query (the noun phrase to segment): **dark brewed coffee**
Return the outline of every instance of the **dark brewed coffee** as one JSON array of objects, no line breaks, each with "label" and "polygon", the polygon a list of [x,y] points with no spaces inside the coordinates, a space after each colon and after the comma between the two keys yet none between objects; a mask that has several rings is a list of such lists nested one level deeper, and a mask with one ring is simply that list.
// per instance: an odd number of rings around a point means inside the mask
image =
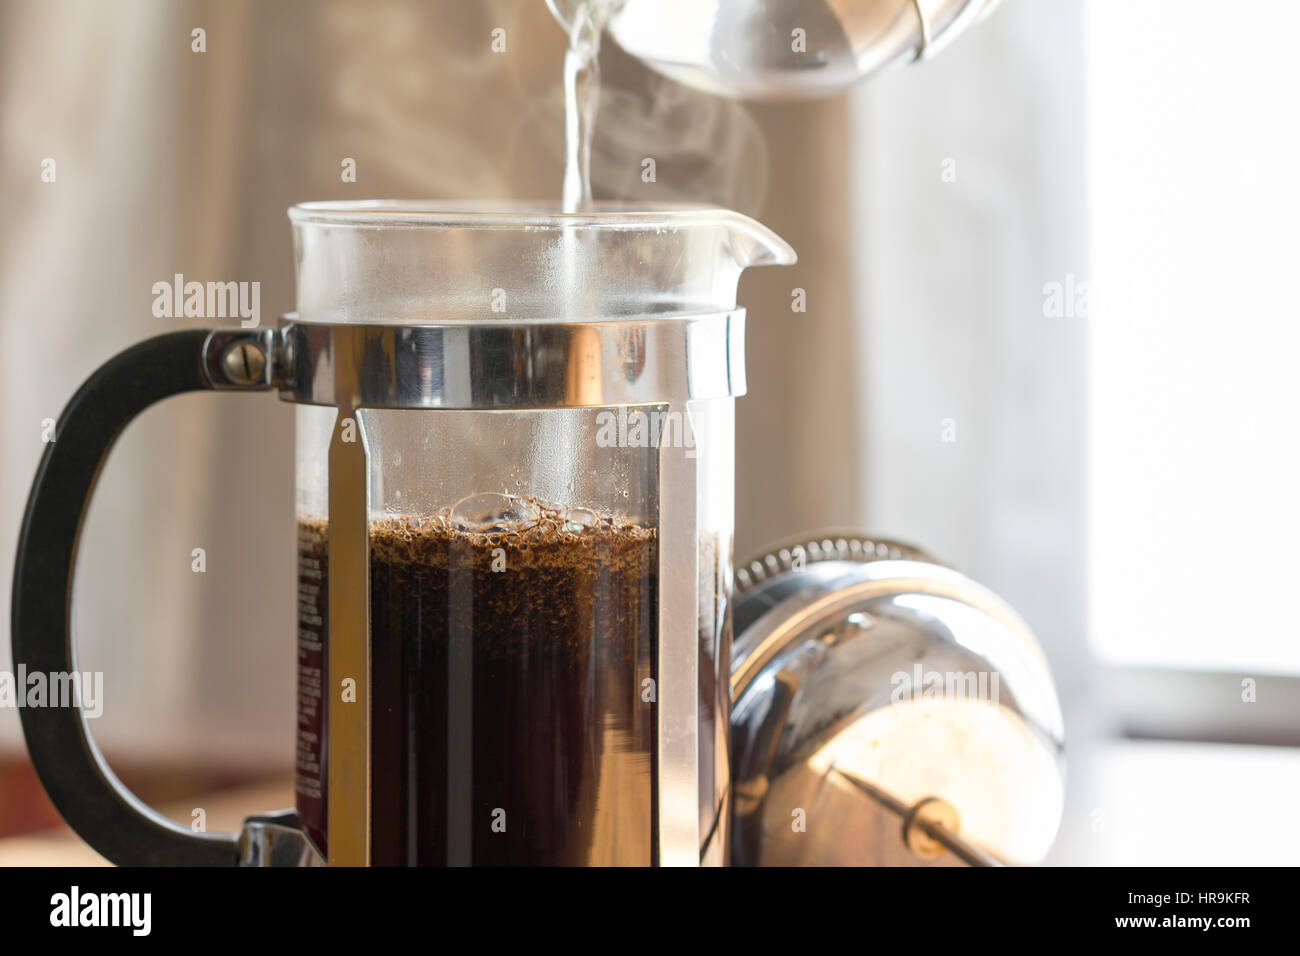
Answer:
[{"label": "dark brewed coffee", "polygon": [[[468,532],[445,518],[386,518],[371,525],[372,714],[371,733],[372,826],[371,857],[373,864],[549,864],[652,863],[654,854],[655,666],[657,542],[655,530],[577,510],[562,512],[534,502],[536,518],[519,530]],[[313,838],[325,843],[324,703],[321,694],[327,636],[322,636],[328,583],[326,526],[322,520],[302,519],[300,523],[300,666],[299,809]]]}]

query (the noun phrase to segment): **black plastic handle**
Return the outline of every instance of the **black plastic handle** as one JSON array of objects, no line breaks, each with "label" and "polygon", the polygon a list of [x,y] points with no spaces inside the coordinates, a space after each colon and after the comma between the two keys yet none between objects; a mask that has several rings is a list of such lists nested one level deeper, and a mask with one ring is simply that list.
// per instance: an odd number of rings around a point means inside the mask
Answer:
[{"label": "black plastic handle", "polygon": [[[131,420],[156,401],[180,393],[217,388],[265,389],[271,387],[270,332],[243,333],[198,329],[160,335],[129,348],[104,364],[84,383],[65,408],[37,471],[21,530],[13,586],[12,643],[15,668],[25,666],[28,673],[76,673],[75,650],[70,625],[71,594],[80,531],[99,472],[116,439]],[[92,739],[78,702],[21,707],[20,716],[30,755],[43,786],[68,824],[97,851],[118,865],[235,865],[240,857],[237,834],[195,832],[158,814],[135,798],[113,774]],[[238,380],[229,381],[219,356],[236,347],[230,366]],[[249,357],[262,360],[261,368],[249,367]]]}]

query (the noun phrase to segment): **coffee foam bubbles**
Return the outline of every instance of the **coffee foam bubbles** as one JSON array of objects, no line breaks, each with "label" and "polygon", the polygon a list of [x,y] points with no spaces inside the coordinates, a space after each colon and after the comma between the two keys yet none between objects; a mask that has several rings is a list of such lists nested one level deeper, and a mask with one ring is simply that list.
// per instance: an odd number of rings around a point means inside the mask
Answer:
[{"label": "coffee foam bubbles", "polygon": [[[556,547],[568,545],[583,551],[597,550],[605,553],[611,544],[633,545],[657,540],[657,528],[582,506],[569,506],[545,499],[494,493],[477,493],[433,513],[372,515],[368,527],[373,560],[405,560],[421,563],[429,558],[431,542],[461,543],[479,548],[504,547],[520,554],[531,554],[531,560],[548,562]],[[318,548],[328,547],[328,517],[299,515],[299,536],[308,535]]]}]

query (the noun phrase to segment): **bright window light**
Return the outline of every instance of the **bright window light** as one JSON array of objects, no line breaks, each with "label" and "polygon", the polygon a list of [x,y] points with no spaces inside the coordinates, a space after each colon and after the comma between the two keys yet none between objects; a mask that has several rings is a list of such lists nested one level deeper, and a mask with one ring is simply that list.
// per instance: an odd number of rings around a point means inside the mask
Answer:
[{"label": "bright window light", "polygon": [[1090,627],[1094,649],[1102,659],[1121,664],[1300,673],[1300,189],[1299,57],[1300,4],[1283,0],[1181,0],[1097,0],[1089,5],[1086,43],[1091,295],[1089,328]]}]

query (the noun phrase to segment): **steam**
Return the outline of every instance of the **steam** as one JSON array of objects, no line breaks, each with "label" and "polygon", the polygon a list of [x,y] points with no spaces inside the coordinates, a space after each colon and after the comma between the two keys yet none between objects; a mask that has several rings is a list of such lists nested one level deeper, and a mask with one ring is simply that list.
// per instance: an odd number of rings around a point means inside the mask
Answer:
[{"label": "steam", "polygon": [[[332,145],[340,155],[358,158],[358,183],[372,184],[358,193],[355,186],[347,195],[371,198],[401,194],[431,198],[508,198],[516,194],[505,156],[526,73],[540,71],[524,51],[526,35],[543,28],[555,33],[553,74],[558,85],[564,38],[542,4],[502,0],[446,5],[415,4],[398,0],[381,0],[373,3],[320,5],[320,78],[325,79],[322,108],[332,119]],[[504,29],[506,52],[492,53],[492,33]]]},{"label": "steam", "polygon": [[[646,70],[638,76],[637,88],[605,88],[596,124],[592,166],[594,189],[598,198],[614,198],[647,203],[678,201],[701,202],[755,214],[761,209],[768,183],[768,158],[763,132],[740,102],[700,93]],[[643,182],[644,160],[654,159],[655,183]]]},{"label": "steam", "polygon": [[[315,108],[329,118],[319,125],[328,141],[312,144],[316,155],[357,158],[359,183],[335,191],[349,197],[404,196],[489,199],[543,199],[560,203],[565,153],[565,124],[562,79],[568,37],[544,4],[530,0],[490,0],[454,8],[397,2],[323,5],[315,55],[326,88]],[[762,132],[741,103],[690,90],[647,69],[606,37],[601,56],[603,82],[590,159],[594,199],[650,204],[688,200],[757,213],[767,190],[769,165]],[[494,29],[505,30],[506,52],[493,53],[490,40]],[[654,182],[644,181],[646,159],[654,162]]]}]

